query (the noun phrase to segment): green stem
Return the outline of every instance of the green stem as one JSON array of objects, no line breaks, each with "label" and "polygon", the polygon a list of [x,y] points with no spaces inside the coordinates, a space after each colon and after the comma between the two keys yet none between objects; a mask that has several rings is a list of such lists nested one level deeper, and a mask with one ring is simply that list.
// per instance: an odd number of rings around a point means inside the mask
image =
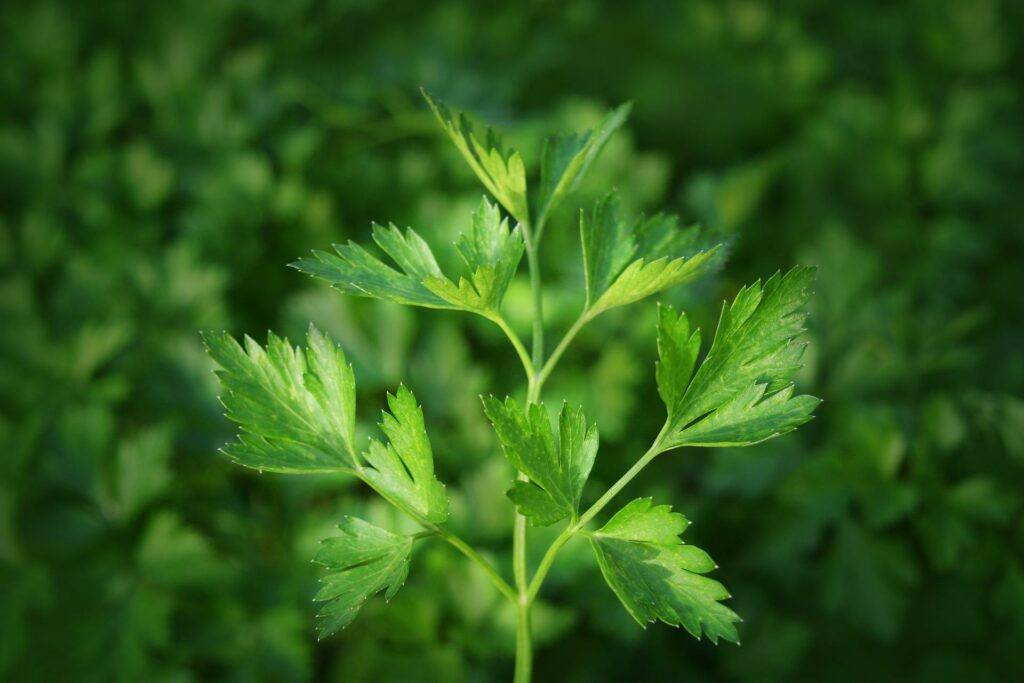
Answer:
[{"label": "green stem", "polygon": [[496,323],[510,341],[518,356],[522,364],[527,377],[532,379],[535,374],[535,369],[534,364],[520,338],[508,324],[504,317],[497,313],[487,316],[490,320]]},{"label": "green stem", "polygon": [[564,545],[576,532],[575,525],[571,524],[565,528],[549,547],[537,569],[530,584],[527,594],[528,600],[531,604],[535,599],[546,576],[553,563],[558,552]]},{"label": "green stem", "polygon": [[530,603],[520,601],[517,612],[517,632],[514,683],[530,683],[532,672],[532,656]]},{"label": "green stem", "polygon": [[591,319],[591,318],[585,310],[567,331],[541,369],[537,377],[538,391],[543,385],[554,369],[563,354],[578,333]]},{"label": "green stem", "polygon": [[659,454],[663,451],[661,443],[668,426],[667,422],[652,445],[639,460],[610,487],[600,498],[583,513],[572,528],[574,533],[580,530],[595,516],[634,478]]},{"label": "green stem", "polygon": [[363,467],[358,466],[354,475],[373,489],[392,505],[408,515],[424,527],[425,531],[416,533],[413,539],[419,539],[431,535],[439,536],[458,550],[469,559],[478,564],[495,586],[505,597],[515,604],[520,602],[519,595],[486,559],[462,539],[437,524],[428,521],[415,512],[381,491],[377,490],[365,475]]},{"label": "green stem", "polygon": [[[513,533],[513,566],[516,588],[518,593],[517,612],[515,672],[515,683],[529,683],[532,671],[532,645],[528,571],[526,559],[527,552],[526,519],[516,510]],[[523,222],[522,227],[530,279],[533,309],[532,359],[530,365],[523,363],[527,371],[528,384],[526,401],[528,405],[538,402],[540,398],[540,384],[537,380],[536,370],[543,364],[544,345],[543,338],[543,306],[537,246],[533,239],[529,224]],[[518,480],[528,480],[524,474],[518,473]]]},{"label": "green stem", "polygon": [[534,368],[539,368],[543,363],[544,348],[543,307],[540,270],[536,248],[527,225],[523,225],[523,232],[531,287],[533,310],[532,360]]},{"label": "green stem", "polygon": [[520,604],[517,593],[486,559],[481,556],[477,551],[460,538],[439,526],[431,524],[427,527],[450,544],[479,566],[485,573],[498,590],[509,600],[514,604]]}]

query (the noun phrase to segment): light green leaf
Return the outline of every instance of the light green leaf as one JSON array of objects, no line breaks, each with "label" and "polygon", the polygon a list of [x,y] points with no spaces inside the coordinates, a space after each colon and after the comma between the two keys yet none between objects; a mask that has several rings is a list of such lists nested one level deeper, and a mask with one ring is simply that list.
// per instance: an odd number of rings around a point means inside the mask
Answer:
[{"label": "light green leaf", "polygon": [[408,573],[413,540],[410,536],[397,535],[359,519],[346,517],[339,527],[343,535],[324,540],[314,559],[315,562],[327,568],[328,572],[321,580],[322,585],[314,600],[325,603],[317,615],[318,638],[325,637],[350,624],[367,599],[383,590],[386,600],[390,600],[404,584]]},{"label": "light green leaf", "polygon": [[327,281],[334,287],[349,294],[438,309],[468,310],[491,318],[496,314],[522,257],[524,246],[519,228],[510,229],[507,219],[503,219],[497,206],[484,199],[473,217],[473,227],[470,233],[461,235],[455,246],[469,270],[469,278],[460,277],[457,284],[443,274],[428,244],[411,227],[403,234],[393,224],[386,228],[374,225],[373,237],[378,246],[393,259],[401,271],[387,265],[356,244],[335,245],[336,254],[315,251],[312,258],[300,259],[291,265],[303,272]]},{"label": "light green leaf", "polygon": [[334,244],[335,254],[315,250],[312,257],[300,259],[290,265],[300,271],[328,282],[340,291],[356,296],[381,299],[407,305],[416,305],[430,308],[449,309],[458,307],[433,292],[423,284],[425,279],[443,277],[429,246],[416,232],[408,227],[404,235],[392,224],[387,228],[374,224],[373,237],[378,246],[394,260],[401,270],[395,270],[355,243]]},{"label": "light green leaf", "polygon": [[659,620],[670,625],[683,627],[694,637],[700,638],[702,634],[715,643],[721,638],[734,642],[739,642],[735,624],[741,618],[720,602],[731,597],[722,584],[703,575],[717,567],[705,552],[693,546],[683,544],[679,537],[690,524],[682,514],[673,513],[668,505],[652,507],[651,498],[641,498],[628,503],[601,529],[589,536],[605,579],[628,611],[641,626]]},{"label": "light green leaf", "polygon": [[483,142],[476,136],[472,125],[464,114],[451,111],[439,100],[430,95],[425,89],[421,91],[442,126],[471,168],[488,190],[520,224],[529,222],[525,166],[518,152],[505,148],[499,136],[490,127],[485,130]]},{"label": "light green leaf", "polygon": [[519,227],[509,230],[508,220],[502,218],[498,206],[489,202],[484,198],[473,216],[473,227],[471,233],[461,235],[455,246],[470,272],[470,279],[460,278],[457,285],[445,276],[431,276],[424,281],[424,285],[431,291],[456,307],[486,315],[497,312],[517,269],[523,253],[524,245]]},{"label": "light green leaf", "polygon": [[541,174],[536,211],[537,225],[543,226],[549,213],[566,196],[574,190],[611,135],[626,121],[632,108],[632,103],[625,103],[607,114],[595,129],[582,133],[560,134],[546,140],[541,156]]},{"label": "light green leaf", "polygon": [[529,477],[530,482],[517,482],[508,494],[522,514],[530,519],[531,524],[539,526],[547,525],[568,517],[576,517],[584,486],[594,462],[598,446],[598,433],[595,425],[587,426],[582,408],[572,408],[564,403],[559,416],[559,431],[557,440],[553,432],[546,408],[540,404],[532,404],[525,410],[509,398],[502,402],[492,396],[484,399],[485,412],[492,423],[507,458],[516,469]]},{"label": "light green leaf", "polygon": [[392,503],[417,517],[432,523],[441,523],[448,517],[448,501],[445,488],[435,477],[432,450],[425,428],[422,411],[411,391],[401,384],[396,393],[387,397],[391,413],[384,412],[380,426],[390,442],[386,445],[372,438],[363,458],[369,464],[360,472],[367,483]]},{"label": "light green leaf", "polygon": [[720,266],[724,249],[722,243],[705,247],[706,236],[695,226],[680,231],[676,217],[659,215],[630,224],[622,217],[618,201],[614,193],[610,193],[596,204],[591,213],[581,212],[580,229],[584,260],[587,316],[593,317],[608,309],[634,302],[670,287],[694,280]]},{"label": "light green leaf", "polygon": [[341,348],[313,326],[309,326],[307,349],[293,348],[287,341],[269,333],[266,350],[247,336],[244,349],[226,332],[206,333],[204,338],[209,354],[221,368],[217,372],[223,391],[221,399],[229,418],[241,426],[238,442],[227,445],[223,451],[239,464],[261,470],[290,473],[351,471],[359,466],[354,448],[355,428],[355,379]]},{"label": "light green leaf", "polygon": [[794,268],[785,275],[776,274],[762,286],[760,282],[742,289],[730,305],[724,306],[713,344],[707,356],[690,379],[700,339],[696,332],[691,334],[685,316],[678,317],[668,308],[662,309],[659,330],[659,364],[657,374],[659,392],[667,407],[669,426],[663,445],[668,449],[683,446],[737,446],[753,444],[790,431],[809,420],[820,399],[805,395],[793,396],[790,381],[797,369],[806,344],[794,340],[802,332],[806,314],[805,308],[814,276],[814,268]]}]

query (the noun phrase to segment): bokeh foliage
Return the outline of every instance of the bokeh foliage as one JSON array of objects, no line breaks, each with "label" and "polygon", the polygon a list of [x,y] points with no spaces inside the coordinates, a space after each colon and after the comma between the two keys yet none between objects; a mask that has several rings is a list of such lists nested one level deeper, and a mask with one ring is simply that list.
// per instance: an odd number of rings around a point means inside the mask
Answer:
[{"label": "bokeh foliage", "polygon": [[[536,610],[537,678],[572,680],[1009,680],[1024,678],[1024,266],[1024,7],[1014,0],[771,3],[764,0],[519,3],[173,0],[164,3],[8,1],[0,11],[0,648],[0,676],[16,680],[501,680],[509,675],[514,618],[482,576],[445,547],[424,548],[416,575],[389,607],[371,600],[353,628],[318,644],[313,632],[314,547],[347,511],[394,530],[409,523],[366,497],[346,477],[270,478],[236,468],[215,452],[230,436],[197,331],[216,328],[260,337],[271,326],[298,340],[311,319],[343,344],[359,379],[359,433],[370,434],[386,390],[406,378],[425,407],[440,470],[453,487],[453,525],[507,566],[511,506],[501,493],[507,475],[476,395],[518,391],[516,359],[482,319],[346,299],[284,267],[298,256],[349,238],[365,242],[372,220],[413,226],[437,245],[446,245],[467,227],[481,190],[436,127],[416,88],[421,85],[499,126],[535,167],[545,133],[594,126],[607,106],[633,99],[631,122],[611,141],[573,201],[585,207],[615,185],[627,211],[670,209],[732,237],[730,262],[718,277],[664,298],[709,330],[721,301],[747,282],[798,262],[820,266],[802,385],[825,398],[815,421],[794,435],[749,450],[680,453],[630,489],[671,503],[695,522],[687,536],[713,553],[744,617],[741,647],[708,647],[666,627],[640,632],[603,584],[584,543],[569,545]],[[581,402],[603,427],[595,478],[608,484],[643,450],[658,427],[653,369],[655,310],[650,304],[608,313],[586,330],[550,384],[549,395]],[[579,309],[582,276],[572,207],[551,217],[544,253],[550,326],[565,328]],[[528,326],[528,289],[517,279],[506,302],[510,320]]]}]

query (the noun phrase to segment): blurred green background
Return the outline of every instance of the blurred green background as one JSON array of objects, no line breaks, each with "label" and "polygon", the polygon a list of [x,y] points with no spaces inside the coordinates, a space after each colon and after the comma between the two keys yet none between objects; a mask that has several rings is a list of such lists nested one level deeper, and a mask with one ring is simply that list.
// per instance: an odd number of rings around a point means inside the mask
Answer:
[{"label": "blurred green background", "polygon": [[[467,315],[405,309],[346,298],[284,267],[297,256],[347,238],[366,240],[371,220],[415,226],[448,258],[482,191],[416,93],[420,85],[498,127],[535,164],[544,134],[592,126],[607,107],[633,99],[635,111],[570,203],[580,207],[614,185],[630,210],[673,210],[733,237],[733,257],[717,277],[664,297],[712,327],[721,301],[745,283],[800,262],[821,266],[801,389],[825,398],[815,421],[795,434],[749,449],[680,452],[660,459],[628,492],[670,502],[696,522],[687,537],[713,554],[741,616],[742,646],[713,647],[667,627],[637,628],[604,584],[584,544],[567,546],[537,606],[537,679],[542,680],[837,681],[1024,680],[1024,235],[1024,6],[1013,1],[771,2],[764,0],[479,2],[201,0],[74,2],[11,1],[0,15],[0,679],[21,680],[503,681],[510,676],[514,618],[482,576],[445,546],[418,547],[409,583],[390,605],[373,599],[346,632],[317,644],[313,635],[314,548],[346,511],[388,526],[403,523],[346,478],[260,476],[227,463],[215,450],[232,436],[197,331],[217,327],[262,338],[269,327],[297,339],[311,319],[339,339],[356,365],[362,429],[370,433],[386,389],[405,379],[423,402],[442,477],[452,491],[455,529],[507,567],[511,507],[502,494],[508,473],[477,401],[481,391],[520,393],[518,362],[494,329]],[[653,386],[654,306],[649,302],[605,316],[585,330],[545,394],[582,402],[601,425],[602,443],[588,496],[612,481],[649,445],[663,414]],[[582,279],[573,207],[551,222],[543,249],[549,329],[556,335],[579,311]],[[528,286],[517,281],[506,303],[515,325],[528,326]]]}]

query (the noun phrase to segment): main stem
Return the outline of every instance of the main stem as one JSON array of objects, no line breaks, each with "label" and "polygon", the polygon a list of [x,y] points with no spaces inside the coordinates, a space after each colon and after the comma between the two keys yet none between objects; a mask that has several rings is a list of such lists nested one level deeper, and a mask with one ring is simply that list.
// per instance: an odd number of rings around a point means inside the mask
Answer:
[{"label": "main stem", "polygon": [[[518,599],[517,606],[516,649],[514,682],[519,683],[529,683],[532,674],[531,605],[526,559],[526,518],[516,511],[513,534],[513,568]],[[539,402],[541,385],[536,372],[542,367],[544,354],[543,329],[543,308],[540,272],[536,244],[531,233],[530,226],[524,223],[522,227],[530,279],[533,307],[532,359],[529,365],[524,361],[528,376],[527,405]],[[519,472],[518,479],[525,480],[526,476]]]}]

